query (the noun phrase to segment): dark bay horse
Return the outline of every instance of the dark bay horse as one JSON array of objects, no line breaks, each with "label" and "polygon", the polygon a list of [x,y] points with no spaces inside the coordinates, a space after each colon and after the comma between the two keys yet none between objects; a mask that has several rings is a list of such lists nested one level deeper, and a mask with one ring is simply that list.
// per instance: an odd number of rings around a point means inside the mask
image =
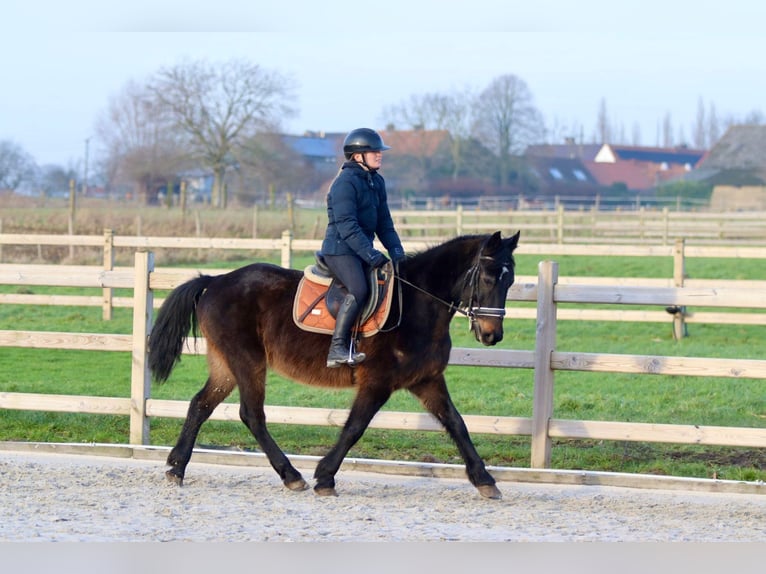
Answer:
[{"label": "dark bay horse", "polygon": [[507,239],[496,234],[462,236],[408,257],[400,263],[396,280],[401,288],[401,305],[397,296],[383,331],[360,341],[358,347],[368,358],[357,366],[332,369],[325,366],[331,336],[304,331],[294,324],[292,316],[293,299],[303,272],[264,263],[255,263],[216,277],[201,275],[175,288],[163,303],[149,339],[149,365],[155,381],[165,381],[180,358],[186,335],[200,331],[206,338],[209,375],[204,387],[193,397],[178,441],[168,456],[167,478],[181,485],[200,427],[236,386],[240,395],[240,416],[289,490],[304,490],[308,485],[267,431],[264,408],[267,368],[301,383],[334,388],[355,387],[356,393],[350,413],[335,445],[318,463],[314,473],[316,494],[335,495],[335,476],[349,450],[360,439],[372,419],[394,391],[406,388],[443,424],[464,459],[469,480],[485,498],[502,497],[474,446],[463,420],[450,399],[444,375],[451,349],[450,322],[456,311],[469,316],[476,339],[488,347],[502,340],[506,295],[515,278],[513,253],[518,244],[519,232]]}]

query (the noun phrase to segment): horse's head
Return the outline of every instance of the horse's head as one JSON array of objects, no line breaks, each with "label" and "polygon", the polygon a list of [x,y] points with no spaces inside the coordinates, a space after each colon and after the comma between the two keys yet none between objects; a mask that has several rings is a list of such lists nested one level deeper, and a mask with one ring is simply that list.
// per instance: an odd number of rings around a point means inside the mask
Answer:
[{"label": "horse's head", "polygon": [[515,264],[513,253],[519,243],[520,231],[508,238],[503,239],[499,231],[489,237],[482,245],[476,255],[476,259],[467,276],[466,288],[468,293],[468,311],[472,329],[477,340],[487,346],[495,345],[503,339],[503,322],[507,292],[515,280]]}]

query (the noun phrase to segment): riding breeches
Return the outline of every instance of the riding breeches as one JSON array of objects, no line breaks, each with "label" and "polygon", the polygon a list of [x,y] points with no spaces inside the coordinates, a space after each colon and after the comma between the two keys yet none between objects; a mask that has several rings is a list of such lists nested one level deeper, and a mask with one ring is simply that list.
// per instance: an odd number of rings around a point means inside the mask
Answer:
[{"label": "riding breeches", "polygon": [[349,294],[353,294],[361,310],[367,301],[369,290],[367,279],[368,268],[357,255],[324,255],[324,260],[334,275],[347,289]]}]

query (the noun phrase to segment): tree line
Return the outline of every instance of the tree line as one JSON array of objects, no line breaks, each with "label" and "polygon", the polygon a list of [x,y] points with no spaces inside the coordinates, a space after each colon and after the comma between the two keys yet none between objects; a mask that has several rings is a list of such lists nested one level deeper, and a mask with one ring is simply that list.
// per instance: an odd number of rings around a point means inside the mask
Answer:
[{"label": "tree line", "polygon": [[[296,153],[281,137],[283,122],[295,114],[295,86],[288,77],[245,60],[235,59],[223,62],[187,61],[160,69],[144,82],[129,81],[110,101],[97,120],[95,133],[104,153],[93,162],[94,178],[112,194],[130,195],[149,202],[165,189],[169,198],[181,178],[208,173],[212,179],[211,205],[226,208],[233,190],[242,200],[256,200],[255,195],[282,190],[300,195],[317,193],[327,182],[329,174]],[[563,142],[566,137],[581,142],[641,145],[641,133],[635,125],[628,138],[624,126],[610,118],[604,98],[599,104],[595,128],[587,139],[581,126],[547,125],[526,82],[512,73],[497,77],[482,89],[465,88],[443,93],[415,94],[382,110],[381,125],[398,130],[444,131],[450,136],[437,154],[394,155],[386,162],[400,190],[423,194],[434,180],[451,181],[455,187],[462,181],[482,182],[496,190],[524,189],[526,176],[521,157],[528,144]],[[29,188],[46,195],[68,188],[68,181],[88,182],[88,165],[83,166],[37,166],[31,156],[11,140],[0,140],[0,189]],[[701,98],[689,141],[682,129],[675,135],[669,113],[662,121],[662,147],[690,143],[699,150],[711,147],[730,124],[738,123],[764,123],[763,113],[754,110],[744,118],[719,118],[712,103],[706,105]]]}]

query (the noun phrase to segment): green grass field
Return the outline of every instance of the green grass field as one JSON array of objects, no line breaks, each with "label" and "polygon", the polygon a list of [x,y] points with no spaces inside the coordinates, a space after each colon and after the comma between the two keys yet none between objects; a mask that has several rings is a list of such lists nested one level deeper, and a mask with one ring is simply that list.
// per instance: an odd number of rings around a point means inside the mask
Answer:
[{"label": "green grass field", "polygon": [[[766,424],[766,395],[762,380],[749,380],[594,373],[557,372],[554,417],[560,419],[607,420],[764,428]],[[606,441],[556,440],[552,451],[553,468],[619,471],[744,480],[766,480],[766,452],[756,449]],[[675,342],[669,319],[668,324],[560,321],[556,348],[565,351],[763,359],[764,327],[729,325],[689,325],[689,337]],[[28,392],[114,396],[129,396],[131,359],[128,353],[0,348],[0,392]],[[532,415],[533,377],[532,370],[482,368],[449,366],[447,376],[454,401],[461,413],[528,417]],[[126,443],[128,439],[128,417],[0,410],[0,440],[26,441]],[[130,333],[132,316],[130,309],[115,309],[113,321],[103,322],[100,308],[44,307],[1,305],[0,328],[92,333]],[[369,429],[349,456],[388,459],[460,463],[457,451],[444,432],[409,432]],[[558,257],[561,275],[668,277],[673,274],[670,258],[571,257]],[[346,408],[352,400],[351,392],[314,389],[269,376],[267,404]],[[327,451],[337,436],[338,428],[272,425],[274,437],[287,453],[320,455]],[[489,465],[529,467],[530,437],[474,435],[477,448]],[[202,385],[207,375],[203,357],[185,356],[168,383],[152,387],[153,398],[188,400]],[[757,261],[691,259],[688,274],[696,278],[766,279],[765,267]],[[255,440],[240,423],[210,421],[203,426],[198,445],[255,449]],[[534,349],[535,325],[531,320],[507,320],[502,349]],[[152,419],[151,438],[153,445],[173,445],[181,428],[181,419]],[[396,393],[385,407],[389,410],[423,412],[419,404],[406,393]],[[453,323],[454,347],[478,346],[467,331],[466,321],[458,316]],[[540,256],[517,256],[517,274],[534,276]],[[2,292],[76,292],[84,294],[84,290],[56,288],[21,288],[3,285]],[[237,267],[247,259],[205,264],[209,267]],[[294,264],[298,269],[309,261],[298,258]],[[227,400],[237,402],[236,393]]]}]

